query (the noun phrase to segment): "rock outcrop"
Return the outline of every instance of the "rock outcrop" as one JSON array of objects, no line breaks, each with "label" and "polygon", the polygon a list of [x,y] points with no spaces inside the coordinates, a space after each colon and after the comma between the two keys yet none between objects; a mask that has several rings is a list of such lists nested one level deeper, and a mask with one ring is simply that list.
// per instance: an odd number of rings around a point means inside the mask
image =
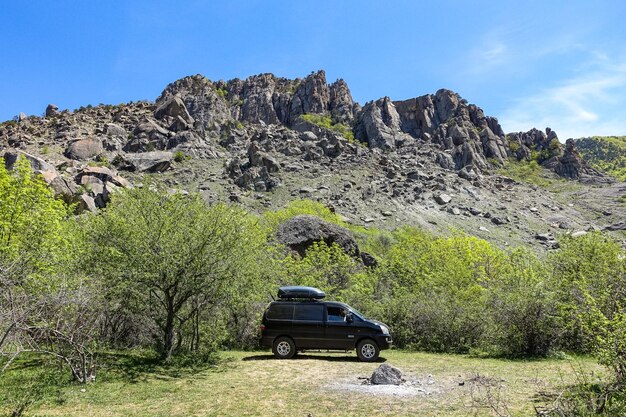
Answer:
[{"label": "rock outcrop", "polygon": [[445,150],[449,150],[456,170],[469,166],[481,169],[487,166],[488,161],[500,164],[504,162],[508,154],[503,130],[495,118],[485,116],[482,110],[473,104],[469,104],[457,94],[449,90],[442,89],[433,95],[427,95],[408,100],[393,102],[400,117],[400,129],[415,138],[425,142],[430,142],[438,145]]},{"label": "rock outcrop", "polygon": [[336,244],[345,252],[352,256],[358,257],[360,252],[357,244],[350,231],[335,224],[323,220],[317,217],[308,215],[298,215],[281,224],[278,228],[276,236],[277,240],[302,256],[304,256],[308,248],[312,246],[314,242],[324,242],[329,245]]},{"label": "rock outcrop", "polygon": [[[301,79],[285,79],[267,73],[228,81],[212,81],[200,75],[189,76],[169,84],[155,102],[142,101],[125,104],[89,106],[72,111],[49,106],[45,117],[25,116],[0,124],[0,149],[6,152],[5,164],[12,166],[21,153],[59,197],[92,211],[104,206],[115,189],[129,185],[118,176],[116,169],[132,182],[140,184],[153,175],[168,187],[199,191],[211,202],[222,198],[260,210],[284,204],[291,199],[306,198],[334,206],[349,222],[363,226],[392,227],[406,223],[437,230],[447,227],[460,228],[483,237],[526,236],[526,242],[544,242],[534,237],[565,223],[550,220],[552,211],[571,216],[575,209],[554,200],[536,185],[505,177],[497,169],[509,159],[533,160],[562,177],[598,183],[606,178],[586,164],[571,141],[561,145],[554,130],[533,130],[505,135],[497,119],[485,115],[482,110],[448,89],[398,102],[385,97],[367,103],[362,107],[354,101],[345,80],[327,83],[325,71],[317,71]],[[620,207],[609,205],[598,210],[603,224],[621,224]],[[344,249],[367,266],[375,267],[376,259],[348,243]],[[314,240],[336,241],[340,238],[311,235],[311,239],[292,243],[300,254]],[[573,230],[587,230],[595,220],[580,220],[567,222]],[[613,189],[605,200],[617,203],[622,191]],[[96,168],[108,169],[115,174],[92,171]],[[493,228],[506,229],[506,233],[492,233]]]},{"label": "rock outcrop", "polygon": [[564,145],[559,141],[557,133],[548,127],[545,132],[534,128],[527,132],[523,132],[511,133],[507,135],[512,154],[519,160],[535,160],[544,167],[553,171],[562,177],[572,179],[591,179],[601,182],[608,182],[610,179],[597,170],[591,167],[581,156],[576,147],[576,142],[569,138]]}]

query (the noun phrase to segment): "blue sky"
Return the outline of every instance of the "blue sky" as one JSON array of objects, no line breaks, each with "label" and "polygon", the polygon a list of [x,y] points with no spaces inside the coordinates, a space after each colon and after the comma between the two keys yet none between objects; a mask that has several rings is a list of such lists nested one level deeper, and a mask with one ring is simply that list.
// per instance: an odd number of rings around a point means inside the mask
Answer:
[{"label": "blue sky", "polygon": [[356,100],[362,103],[387,95],[396,100],[435,92],[439,88],[450,88],[498,118],[506,132],[551,126],[562,139],[591,135],[626,135],[626,4],[623,0],[517,1],[392,1],[359,0],[275,1],[271,0],[219,1],[0,1],[0,45],[4,54],[0,66],[0,121],[20,113],[41,114],[49,102],[70,110],[88,104],[123,102],[142,99],[154,100],[168,83],[187,75],[200,73],[214,80],[248,76],[268,71],[283,77],[302,77],[317,69],[325,69],[329,81],[344,77]]}]

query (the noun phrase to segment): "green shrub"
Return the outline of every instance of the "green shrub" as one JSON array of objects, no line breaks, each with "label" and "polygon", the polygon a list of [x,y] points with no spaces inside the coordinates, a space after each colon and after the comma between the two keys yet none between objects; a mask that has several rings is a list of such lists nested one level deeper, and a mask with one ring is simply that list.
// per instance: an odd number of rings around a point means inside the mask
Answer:
[{"label": "green shrub", "polygon": [[181,151],[179,150],[175,152],[173,158],[175,162],[181,162],[185,160],[186,159],[186,155]]},{"label": "green shrub", "polygon": [[313,114],[305,114],[300,116],[301,119],[308,122],[323,128],[328,129],[335,132],[339,134],[345,138],[350,142],[354,142],[355,138],[354,134],[351,128],[341,123],[334,123],[332,119],[329,115]]},{"label": "green shrub", "polygon": [[228,93],[225,89],[221,88],[216,88],[215,90],[218,95],[223,98],[226,98],[228,94]]}]

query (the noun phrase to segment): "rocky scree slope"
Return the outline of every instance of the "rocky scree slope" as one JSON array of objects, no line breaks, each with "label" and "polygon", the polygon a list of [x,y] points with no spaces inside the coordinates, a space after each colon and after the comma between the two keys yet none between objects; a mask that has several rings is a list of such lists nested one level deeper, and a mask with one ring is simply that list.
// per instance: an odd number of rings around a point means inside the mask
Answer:
[{"label": "rocky scree slope", "polygon": [[[150,176],[172,188],[201,192],[209,200],[225,199],[258,210],[280,206],[292,199],[304,197],[324,202],[353,223],[391,229],[408,223],[443,232],[454,227],[491,240],[501,245],[528,243],[551,248],[556,232],[582,233],[591,228],[619,228],[625,217],[618,198],[625,192],[622,186],[588,165],[580,156],[573,141],[561,144],[552,129],[505,134],[498,121],[451,91],[443,89],[431,94],[396,102],[387,97],[361,105],[353,100],[348,86],[342,79],[328,84],[323,70],[293,81],[266,74],[216,83],[200,75],[186,77],[168,85],[156,101],[86,107],[70,112],[49,104],[43,117],[21,115],[0,125],[0,143],[9,166],[19,153],[25,155],[59,195],[69,201],[77,201],[81,210],[95,210],[106,205],[111,193],[120,187],[141,186]],[[532,161],[545,168],[541,174],[557,185],[558,192],[551,192],[531,184],[519,183],[497,172],[512,161]]]}]

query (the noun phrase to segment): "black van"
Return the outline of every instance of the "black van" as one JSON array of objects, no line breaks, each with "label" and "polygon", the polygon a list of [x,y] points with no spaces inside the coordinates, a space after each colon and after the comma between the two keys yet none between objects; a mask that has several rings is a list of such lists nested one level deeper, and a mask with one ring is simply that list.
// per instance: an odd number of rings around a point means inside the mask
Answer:
[{"label": "black van", "polygon": [[280,359],[291,359],[296,353],[308,350],[335,350],[348,351],[356,348],[358,357],[362,361],[371,362],[377,360],[381,349],[389,349],[392,345],[392,338],[386,325],[380,322],[368,319],[346,304],[338,302],[321,301],[325,296],[324,292],[312,287],[289,286],[280,288],[278,292],[279,300],[271,302],[264,313],[262,321],[262,346],[272,347],[273,354]]}]

